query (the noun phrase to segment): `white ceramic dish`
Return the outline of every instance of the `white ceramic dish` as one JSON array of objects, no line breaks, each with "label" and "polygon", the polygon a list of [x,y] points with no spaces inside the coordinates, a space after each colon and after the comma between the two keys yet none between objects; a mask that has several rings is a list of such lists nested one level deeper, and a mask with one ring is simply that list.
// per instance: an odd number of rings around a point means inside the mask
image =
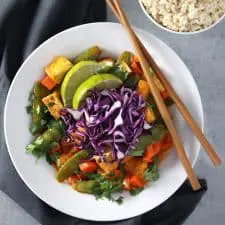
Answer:
[{"label": "white ceramic dish", "polygon": [[[28,103],[28,96],[34,82],[42,76],[44,66],[50,62],[55,55],[64,55],[70,57],[74,56],[84,49],[94,45],[98,45],[105,49],[109,55],[117,55],[124,50],[133,50],[128,39],[126,34],[121,25],[113,23],[93,23],[71,28],[60,33],[51,38],[38,47],[26,60],[20,68],[15,77],[9,90],[4,113],[4,127],[6,142],[11,159],[17,171],[25,183],[32,191],[36,195],[45,202],[60,211],[75,217],[91,220],[100,221],[112,221],[125,219],[139,215],[153,209],[169,198],[182,184],[186,178],[184,170],[174,151],[171,152],[160,168],[161,177],[158,181],[151,184],[138,196],[132,197],[127,194],[122,205],[118,205],[107,200],[102,200],[96,201],[94,197],[89,195],[76,192],[68,185],[57,183],[54,177],[54,172],[44,159],[38,161],[31,155],[25,153],[25,146],[32,140],[28,130],[29,124],[29,117],[26,113],[25,107]],[[201,99],[196,85],[188,69],[174,51],[161,41],[155,37],[139,29],[135,29],[145,45],[149,50],[169,79],[177,92],[183,100],[201,127],[203,127],[203,113]],[[181,137],[192,164],[196,162],[200,147],[198,143],[177,112],[173,108],[172,112],[175,124]]]},{"label": "white ceramic dish", "polygon": [[155,25],[161,29],[162,29],[168,32],[176,34],[187,35],[197,34],[210,30],[216,26],[218,24],[225,18],[225,14],[218,20],[214,23],[208,27],[205,28],[197,31],[189,32],[178,32],[170,29],[162,25],[155,20],[147,11],[141,1],[142,0],[138,0],[139,3],[141,8],[144,13],[152,23],[156,24]]}]

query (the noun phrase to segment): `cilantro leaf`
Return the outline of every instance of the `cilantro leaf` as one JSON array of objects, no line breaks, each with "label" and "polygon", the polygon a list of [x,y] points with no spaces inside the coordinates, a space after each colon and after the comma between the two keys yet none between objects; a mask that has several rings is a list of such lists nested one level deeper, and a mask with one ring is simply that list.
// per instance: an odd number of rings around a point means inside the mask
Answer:
[{"label": "cilantro leaf", "polygon": [[124,197],[122,196],[118,197],[117,199],[113,200],[120,205],[124,202],[123,201]]},{"label": "cilantro leaf", "polygon": [[146,148],[146,147],[152,143],[152,139],[151,135],[144,135],[140,137],[138,143],[136,145],[134,150],[129,151],[129,153],[128,154],[132,156],[141,156],[143,155]]},{"label": "cilantro leaf", "polygon": [[32,111],[32,107],[33,106],[29,105],[27,106],[26,107],[26,111],[29,115]]},{"label": "cilantro leaf", "polygon": [[137,195],[145,189],[143,188],[135,188],[131,190],[130,191],[130,195],[135,196]]},{"label": "cilantro leaf", "polygon": [[[116,201],[117,202],[113,197],[112,195],[113,193],[122,191],[122,181],[119,180],[121,179],[115,180],[107,179],[107,178],[99,174],[95,174],[97,173],[93,174],[87,174],[87,177],[91,180],[96,181],[97,185],[94,186],[92,190],[92,194],[94,194],[96,198],[97,199],[102,198],[106,198],[112,201]],[[119,202],[121,201],[120,199]]]},{"label": "cilantro leaf", "polygon": [[129,72],[128,72],[122,68],[121,64],[118,65],[114,66],[116,67],[112,67],[112,69],[110,69],[109,73],[113,74],[114,75],[119,77],[123,82],[127,79]]},{"label": "cilantro leaf", "polygon": [[158,167],[157,164],[157,160],[159,159],[155,158],[153,163],[145,170],[144,175],[145,180],[150,181],[154,181],[158,180],[160,176],[159,173]]},{"label": "cilantro leaf", "polygon": [[47,153],[46,155],[46,159],[49,164],[57,163],[56,162],[59,157],[60,157],[60,153],[58,152],[56,152],[52,154]]},{"label": "cilantro leaf", "polygon": [[152,128],[151,133],[152,131],[152,139],[154,142],[157,141],[161,140],[168,132],[168,131],[164,125],[162,124],[157,124]]}]

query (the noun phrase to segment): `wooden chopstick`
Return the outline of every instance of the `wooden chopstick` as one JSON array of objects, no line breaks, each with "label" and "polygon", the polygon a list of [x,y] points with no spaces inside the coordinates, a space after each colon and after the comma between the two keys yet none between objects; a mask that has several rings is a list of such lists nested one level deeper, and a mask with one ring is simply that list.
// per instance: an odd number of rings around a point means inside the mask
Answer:
[{"label": "wooden chopstick", "polygon": [[145,78],[151,90],[153,96],[158,107],[162,117],[170,133],[179,158],[181,161],[186,172],[193,189],[193,190],[197,190],[201,188],[200,184],[194,172],[186,154],[182,144],[175,128],[172,121],[167,108],[154,82],[149,70],[149,65],[147,59],[146,59],[144,54],[141,49],[134,33],[134,32],[130,26],[125,14],[120,6],[119,1],[115,0],[113,1],[118,13],[120,16],[121,22],[127,32],[132,44],[139,59],[142,69],[143,69]]},{"label": "wooden chopstick", "polygon": [[[192,130],[196,137],[197,137],[203,148],[215,166],[219,166],[221,164],[221,160],[220,158],[211,145],[192,116],[188,109],[177,94],[176,93],[158,66],[145,47],[140,41],[136,35],[136,37],[138,42],[146,58],[147,58],[148,62],[155,73],[160,80],[162,82],[169,94],[169,95],[176,105],[187,124]],[[106,0],[109,6],[119,21],[121,20],[120,16],[112,0]]]}]

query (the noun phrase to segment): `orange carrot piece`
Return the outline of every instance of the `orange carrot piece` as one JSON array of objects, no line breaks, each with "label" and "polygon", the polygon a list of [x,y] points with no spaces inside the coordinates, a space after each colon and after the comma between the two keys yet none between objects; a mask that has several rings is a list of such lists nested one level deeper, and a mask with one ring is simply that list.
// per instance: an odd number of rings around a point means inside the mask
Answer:
[{"label": "orange carrot piece", "polygon": [[97,166],[96,162],[92,161],[85,161],[87,162],[83,162],[79,164],[79,166],[80,170],[84,173],[89,173],[93,172],[97,170]]},{"label": "orange carrot piece", "polygon": [[131,185],[130,180],[131,176],[130,175],[126,175],[123,180],[123,188],[126,190],[131,190]]},{"label": "orange carrot piece", "polygon": [[130,184],[132,188],[140,188],[144,187],[145,184],[146,183],[137,176],[133,175],[130,177]]},{"label": "orange carrot piece", "polygon": [[166,100],[169,96],[169,94],[167,90],[164,91],[160,93],[163,99]]},{"label": "orange carrot piece", "polygon": [[135,56],[133,56],[132,61],[130,66],[133,72],[134,72],[139,75],[143,75],[143,71],[142,70],[139,62],[137,57]]},{"label": "orange carrot piece", "polygon": [[52,80],[49,76],[46,75],[41,81],[41,84],[49,90],[51,90],[58,84],[56,82]]},{"label": "orange carrot piece", "polygon": [[157,142],[152,144],[148,146],[145,152],[144,153],[143,157],[143,161],[149,163],[153,162],[153,158],[157,155],[158,155],[161,149],[161,141],[159,141]]},{"label": "orange carrot piece", "polygon": [[172,148],[173,144],[172,139],[169,133],[165,135],[162,141],[162,145],[161,148],[163,151],[167,151],[168,149]]}]

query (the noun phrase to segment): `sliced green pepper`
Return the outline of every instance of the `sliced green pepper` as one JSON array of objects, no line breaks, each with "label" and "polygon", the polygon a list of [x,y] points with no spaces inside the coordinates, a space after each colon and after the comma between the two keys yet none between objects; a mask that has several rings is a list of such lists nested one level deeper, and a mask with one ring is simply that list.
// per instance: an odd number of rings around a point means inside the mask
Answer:
[{"label": "sliced green pepper", "polygon": [[74,171],[74,170],[78,169],[78,167],[80,160],[85,159],[89,156],[87,155],[89,155],[87,150],[83,150],[81,151],[80,151],[74,155],[67,161],[66,162],[59,170],[56,175],[56,179],[60,182],[64,181],[67,178],[72,175],[73,175]]}]

